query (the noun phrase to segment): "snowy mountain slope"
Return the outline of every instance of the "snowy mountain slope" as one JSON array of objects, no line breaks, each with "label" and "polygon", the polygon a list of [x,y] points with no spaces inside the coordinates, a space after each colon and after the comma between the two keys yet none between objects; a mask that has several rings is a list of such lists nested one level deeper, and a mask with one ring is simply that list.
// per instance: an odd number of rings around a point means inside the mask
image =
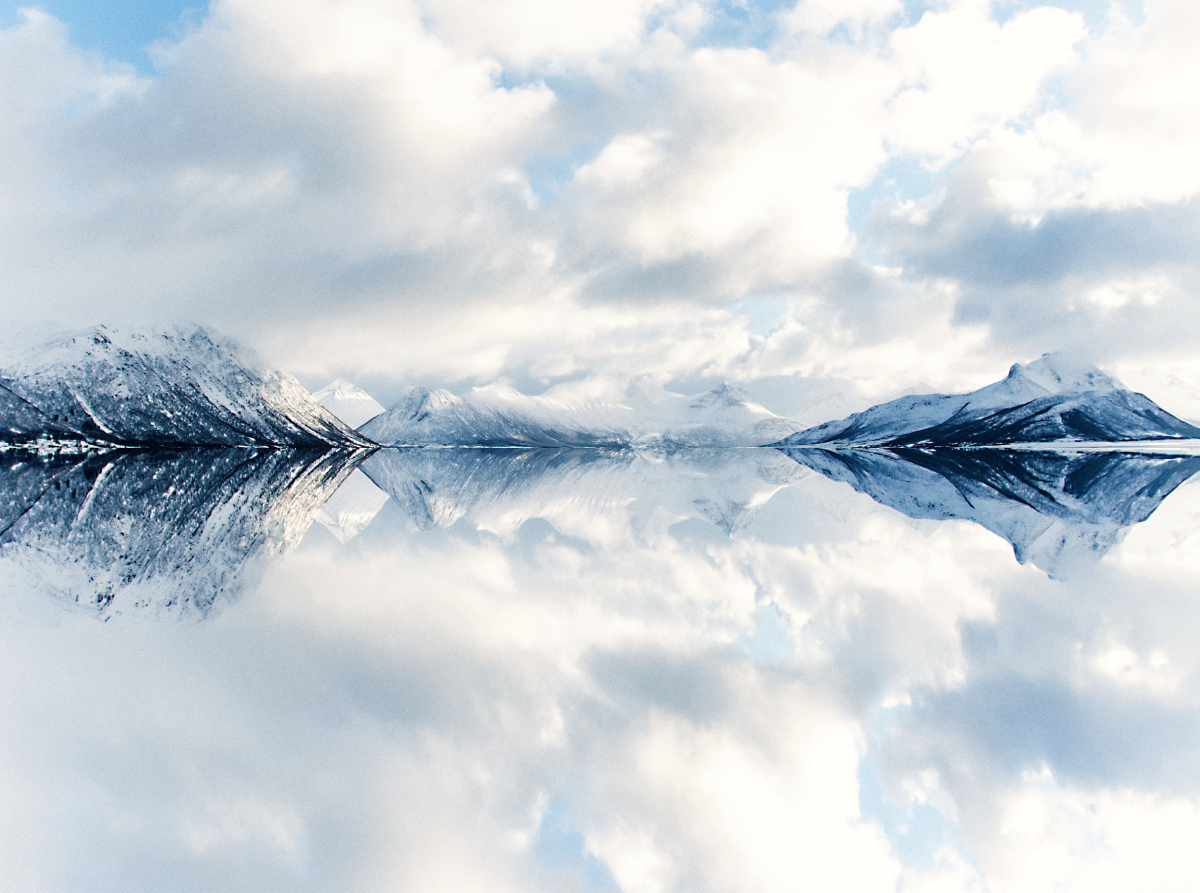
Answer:
[{"label": "snowy mountain slope", "polygon": [[313,399],[348,426],[352,428],[358,428],[376,416],[384,412],[384,407],[362,389],[353,384],[342,379],[337,379],[311,395]]},{"label": "snowy mountain slope", "polygon": [[770,413],[732,385],[724,385],[708,393],[692,397],[652,391],[644,386],[632,387],[621,402],[560,400],[551,395],[530,397],[500,386],[479,387],[462,398],[444,390],[412,389],[398,405],[359,428],[360,433],[383,445],[408,446],[428,445],[461,446],[621,447],[636,443],[658,443],[667,446],[758,446],[778,440],[797,429],[795,425]]},{"label": "snowy mountain slope", "polygon": [[218,449],[117,451],[69,460],[11,453],[0,467],[0,575],[8,584],[44,592],[107,616],[130,612],[202,617],[239,590],[256,559],[285,552],[297,543],[324,503],[365,454],[357,449]]},{"label": "snowy mountain slope", "polygon": [[974,521],[1009,541],[1019,562],[1031,562],[1053,576],[1067,572],[1077,563],[1094,560],[1120,541],[1129,527],[1146,519],[1175,488],[1200,470],[1200,456],[1039,451],[930,449],[840,449],[782,448],[783,452],[800,464],[847,484],[909,517],[940,520],[961,519]]},{"label": "snowy mountain slope", "polygon": [[4,428],[19,429],[9,438],[23,443],[31,439],[25,429],[50,423],[56,437],[83,438],[116,445],[297,446],[370,445],[324,409],[290,375],[261,369],[230,344],[218,340],[201,328],[179,329],[157,333],[121,333],[101,327],[89,333],[62,338],[34,351],[0,375],[0,405]]},{"label": "snowy mountain slope", "polygon": [[463,517],[487,530],[511,531],[530,518],[544,518],[558,524],[581,524],[613,531],[643,529],[653,523],[671,523],[688,518],[705,519],[729,533],[741,528],[779,488],[807,473],[776,450],[697,449],[652,451],[617,449],[534,448],[528,449],[384,449],[374,452],[361,466],[363,473],[394,499],[419,528],[446,527]]},{"label": "snowy mountain slope", "polygon": [[1062,441],[1107,441],[1200,438],[1199,429],[1170,415],[1144,396],[1124,389],[1119,383],[1093,367],[1077,365],[1060,356],[1050,355],[1028,365],[1015,364],[1004,380],[969,394],[906,396],[836,421],[826,423],[785,438],[779,445],[916,446],[989,445]]}]

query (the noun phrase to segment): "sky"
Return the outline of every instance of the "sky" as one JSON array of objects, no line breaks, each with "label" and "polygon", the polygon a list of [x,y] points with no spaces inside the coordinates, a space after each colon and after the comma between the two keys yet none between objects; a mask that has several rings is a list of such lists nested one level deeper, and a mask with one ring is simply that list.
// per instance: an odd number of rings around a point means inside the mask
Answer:
[{"label": "sky", "polygon": [[211,3],[54,4],[0,8],[3,122],[1,135],[0,290],[17,344],[85,325],[201,323],[245,342],[316,390],[337,375],[360,383],[387,405],[412,383],[466,387],[500,380],[532,393],[565,381],[594,379],[599,390],[639,375],[682,389],[718,381],[753,382],[781,414],[825,388],[877,400],[917,387],[964,390],[997,379],[1011,363],[1066,349],[1178,400],[1176,412],[1200,412],[1200,366],[1191,354],[1200,321],[1193,308],[1197,111],[1194,6],[1178,1],[1041,4],[979,0],[763,3],[627,0],[594,8],[525,0],[416,2],[223,0]]}]

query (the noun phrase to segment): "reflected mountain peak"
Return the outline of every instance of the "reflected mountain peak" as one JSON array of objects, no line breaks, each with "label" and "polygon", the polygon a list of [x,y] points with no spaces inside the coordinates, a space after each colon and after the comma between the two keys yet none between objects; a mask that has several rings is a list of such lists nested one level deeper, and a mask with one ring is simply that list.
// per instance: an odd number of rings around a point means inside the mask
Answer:
[{"label": "reflected mountain peak", "polygon": [[876,449],[782,448],[789,458],[843,483],[910,517],[935,520],[970,519],[1009,541],[1019,562],[1031,562],[1054,577],[1069,572],[1073,566],[1096,560],[1121,540],[1129,527],[1145,520],[1174,489],[1200,470],[1200,455],[1080,451],[908,448]]},{"label": "reflected mountain peak", "polygon": [[281,554],[297,544],[325,502],[363,457],[352,451],[228,448],[167,451],[125,450],[74,458],[10,454],[0,469],[0,553],[10,576],[36,580],[40,589],[108,616],[132,611],[202,617],[241,588],[243,575],[255,559]]},{"label": "reflected mountain peak", "polygon": [[513,528],[533,517],[551,518],[566,511],[582,509],[594,514],[617,513],[632,523],[656,511],[677,519],[702,518],[730,534],[742,528],[776,491],[808,473],[777,451],[766,449],[610,450],[588,449],[385,449],[376,451],[361,464],[362,473],[391,496],[419,529],[449,526],[462,517],[490,529]]}]

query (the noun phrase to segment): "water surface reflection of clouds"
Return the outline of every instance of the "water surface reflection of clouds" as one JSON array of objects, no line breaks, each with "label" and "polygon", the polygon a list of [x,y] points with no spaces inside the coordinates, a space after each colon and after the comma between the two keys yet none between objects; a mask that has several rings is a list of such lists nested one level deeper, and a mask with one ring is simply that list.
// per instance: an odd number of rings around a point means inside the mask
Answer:
[{"label": "water surface reflection of clouds", "polygon": [[[1142,523],[1057,578],[1015,560],[1010,544],[974,522],[909,517],[772,449],[578,459],[552,449],[522,478],[520,451],[468,451],[438,480],[438,450],[382,451],[359,468],[383,483],[389,464],[393,493],[352,538],[315,523],[291,555],[261,566],[244,592],[199,623],[171,624],[130,606],[99,627],[92,611],[66,612],[28,586],[6,585],[4,655],[21,677],[4,690],[6,724],[26,731],[5,740],[5,840],[32,889],[187,883],[181,889],[280,889],[544,889],[653,890],[792,889],[798,877],[831,889],[1041,889],[1055,882],[1102,890],[1194,881],[1172,856],[1197,826],[1194,743],[1200,717],[1191,647],[1200,489],[1185,481]],[[477,466],[507,462],[499,484]]]}]

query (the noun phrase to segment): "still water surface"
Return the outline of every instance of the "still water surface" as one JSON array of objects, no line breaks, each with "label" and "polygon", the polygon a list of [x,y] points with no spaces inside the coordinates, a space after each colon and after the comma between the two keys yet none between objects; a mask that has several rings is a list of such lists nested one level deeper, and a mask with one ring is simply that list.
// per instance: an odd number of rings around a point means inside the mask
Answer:
[{"label": "still water surface", "polygon": [[118,453],[81,459],[7,456],[0,554],[3,595],[0,772],[0,890],[903,890],[1186,889],[1200,883],[1185,844],[1200,832],[1200,708],[1195,660],[1200,506],[1196,456],[995,451],[753,450],[382,450],[373,454],[237,450]]}]

